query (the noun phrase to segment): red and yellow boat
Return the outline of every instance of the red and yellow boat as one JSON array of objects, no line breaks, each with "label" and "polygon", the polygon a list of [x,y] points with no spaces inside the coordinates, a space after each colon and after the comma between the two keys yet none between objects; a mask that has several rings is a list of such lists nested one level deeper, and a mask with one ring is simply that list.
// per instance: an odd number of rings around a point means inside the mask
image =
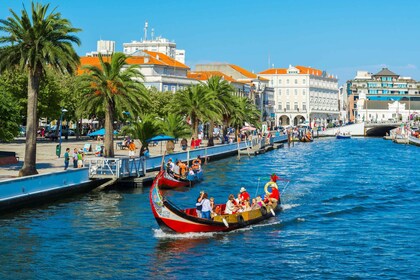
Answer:
[{"label": "red and yellow boat", "polygon": [[218,205],[222,214],[215,216],[210,220],[197,217],[196,208],[181,209],[176,206],[164,196],[160,189],[161,182],[165,180],[161,171],[155,178],[151,188],[149,196],[151,208],[154,216],[158,224],[163,231],[169,233],[211,232],[226,232],[246,227],[257,224],[274,216],[281,210],[280,204],[276,203],[269,206],[264,206],[258,209],[232,214],[224,214],[225,204]]}]

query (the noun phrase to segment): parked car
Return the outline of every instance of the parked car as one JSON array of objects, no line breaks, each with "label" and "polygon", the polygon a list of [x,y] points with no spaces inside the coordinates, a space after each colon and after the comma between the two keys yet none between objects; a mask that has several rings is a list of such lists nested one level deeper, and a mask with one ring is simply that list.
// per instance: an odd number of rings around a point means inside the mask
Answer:
[{"label": "parked car", "polygon": [[26,127],[24,126],[20,126],[19,131],[19,136],[21,137],[25,137],[26,135]]}]

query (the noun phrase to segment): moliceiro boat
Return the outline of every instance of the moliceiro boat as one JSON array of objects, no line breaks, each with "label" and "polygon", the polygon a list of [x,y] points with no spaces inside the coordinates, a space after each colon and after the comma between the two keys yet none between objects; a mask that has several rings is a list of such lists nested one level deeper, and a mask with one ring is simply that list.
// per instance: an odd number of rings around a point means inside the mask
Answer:
[{"label": "moliceiro boat", "polygon": [[164,232],[173,233],[208,232],[226,232],[247,227],[254,224],[257,224],[274,216],[282,209],[279,203],[274,203],[268,206],[262,206],[261,208],[233,214],[224,214],[225,204],[218,205],[221,210],[220,214],[215,216],[211,219],[206,219],[197,217],[196,208],[180,209],[165,197],[160,190],[160,186],[162,177],[158,175],[155,179],[150,190],[149,198],[153,214],[159,226]]},{"label": "moliceiro boat", "polygon": [[161,184],[161,188],[171,188],[186,187],[191,186],[196,183],[202,181],[204,176],[202,170],[197,171],[192,174],[188,174],[185,178],[178,177],[178,178],[173,175],[169,174],[166,170],[161,170],[157,176],[161,177],[160,184]]}]

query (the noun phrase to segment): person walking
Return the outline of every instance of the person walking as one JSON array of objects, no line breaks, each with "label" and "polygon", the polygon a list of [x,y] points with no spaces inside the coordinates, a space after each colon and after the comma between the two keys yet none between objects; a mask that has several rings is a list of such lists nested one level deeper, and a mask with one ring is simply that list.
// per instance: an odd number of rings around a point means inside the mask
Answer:
[{"label": "person walking", "polygon": [[69,165],[70,158],[69,151],[70,153],[70,148],[66,148],[66,150],[64,156],[64,170],[68,170],[67,169]]}]

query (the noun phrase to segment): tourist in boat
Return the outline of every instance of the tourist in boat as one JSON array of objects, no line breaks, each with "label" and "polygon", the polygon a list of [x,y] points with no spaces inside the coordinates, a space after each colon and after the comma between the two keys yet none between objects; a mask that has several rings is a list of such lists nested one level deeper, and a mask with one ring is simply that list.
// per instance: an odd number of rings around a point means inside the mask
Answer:
[{"label": "tourist in boat", "polygon": [[198,171],[201,170],[201,159],[199,155],[197,158],[192,161],[192,168],[194,171]]},{"label": "tourist in boat", "polygon": [[210,201],[208,198],[208,197],[207,193],[204,192],[203,191],[197,201],[196,206],[201,206],[201,218],[206,219],[211,219],[211,212],[212,210]]},{"label": "tourist in boat", "polygon": [[239,198],[241,202],[248,201],[249,203],[250,199],[250,195],[249,194],[244,187],[241,187],[240,191]]},{"label": "tourist in boat", "polygon": [[179,159],[178,164],[180,171],[180,176],[183,178],[187,177],[186,176],[187,169],[187,165],[180,160]]},{"label": "tourist in boat", "polygon": [[181,176],[181,174],[179,164],[180,160],[177,160],[176,164],[174,165],[173,172],[175,178],[180,178]]},{"label": "tourist in boat", "polygon": [[226,203],[225,212],[227,214],[231,214],[236,213],[238,209],[237,204],[237,203],[233,194],[230,194]]},{"label": "tourist in boat", "polygon": [[276,202],[280,201],[280,195],[277,185],[273,184],[272,183],[271,188],[272,192],[271,193],[269,196],[269,203],[270,205],[274,203],[278,203]]}]

